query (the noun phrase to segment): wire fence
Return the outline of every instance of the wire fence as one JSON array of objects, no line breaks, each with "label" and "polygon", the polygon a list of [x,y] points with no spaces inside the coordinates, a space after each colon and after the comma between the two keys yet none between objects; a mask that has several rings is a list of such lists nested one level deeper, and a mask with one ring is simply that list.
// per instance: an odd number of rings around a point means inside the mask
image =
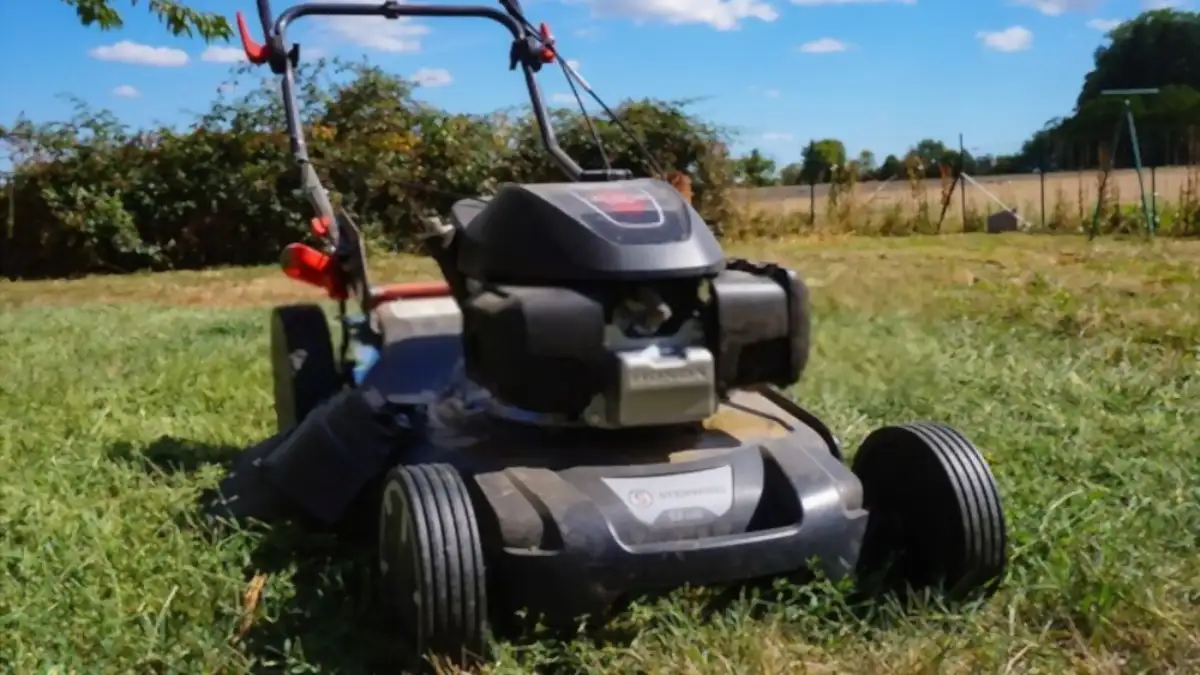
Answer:
[{"label": "wire fence", "polygon": [[1010,155],[989,155],[959,139],[958,148],[946,148],[946,159],[910,163],[883,178],[875,176],[861,177],[848,186],[837,180],[747,189],[738,194],[742,203],[763,210],[799,215],[816,227],[839,211],[829,202],[853,203],[854,216],[862,220],[872,212],[933,210],[924,216],[936,231],[944,231],[946,221],[956,221],[960,229],[1002,231],[1013,229],[1031,231],[1075,230],[1095,234],[1103,230],[1156,232],[1169,223],[1175,233],[1200,234],[1200,158],[1198,133],[1181,146],[1178,136],[1158,135],[1138,139],[1138,153],[1134,153],[1128,135],[1123,146],[1110,140],[1035,144],[1026,142],[1021,152]]}]

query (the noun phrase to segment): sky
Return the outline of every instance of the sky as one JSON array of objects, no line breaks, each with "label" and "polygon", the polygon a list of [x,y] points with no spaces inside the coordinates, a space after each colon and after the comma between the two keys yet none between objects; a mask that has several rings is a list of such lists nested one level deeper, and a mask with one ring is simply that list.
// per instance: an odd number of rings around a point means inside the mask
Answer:
[{"label": "sky", "polygon": [[[851,152],[900,153],[927,136],[955,146],[961,133],[970,152],[1010,153],[1049,119],[1069,113],[1095,51],[1110,28],[1146,9],[1173,6],[1189,10],[1188,0],[524,0],[529,20],[549,23],[561,52],[610,106],[628,97],[695,98],[694,112],[733,131],[739,152],[755,147],[782,163],[796,160],[809,138],[842,138]],[[0,124],[12,123],[20,113],[40,122],[69,118],[73,97],[110,110],[131,127],[185,123],[208,107],[243,56],[237,42],[207,46],[198,38],[174,38],[139,4],[116,0],[127,25],[113,32],[80,26],[71,7],[58,0],[7,0],[0,9]],[[361,58],[421,83],[419,97],[442,108],[464,112],[485,112],[528,102],[521,76],[507,71],[508,35],[499,25],[480,20],[436,19],[305,18],[289,29],[289,41],[301,43],[302,54]],[[250,26],[257,25],[253,0],[190,0],[191,7],[232,17],[237,9],[249,12]],[[542,91],[556,105],[570,94],[560,69],[541,74]],[[275,12],[293,3],[275,0]]]}]

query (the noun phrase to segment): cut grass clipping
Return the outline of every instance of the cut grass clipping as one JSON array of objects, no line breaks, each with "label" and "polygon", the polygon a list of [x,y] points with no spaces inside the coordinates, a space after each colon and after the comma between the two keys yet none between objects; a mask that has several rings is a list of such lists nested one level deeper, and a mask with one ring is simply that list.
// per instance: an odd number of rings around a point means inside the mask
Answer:
[{"label": "cut grass clipping", "polygon": [[[905,615],[882,607],[873,618],[845,611],[837,591],[820,585],[738,600],[713,612],[699,590],[632,608],[608,631],[565,643],[548,640],[502,645],[492,673],[917,673],[1193,672],[1200,659],[1200,385],[1197,374],[1200,242],[1101,242],[1091,245],[1077,238],[973,235],[941,238],[813,240],[743,245],[737,253],[785,261],[807,276],[816,302],[814,359],[795,395],[827,420],[851,451],[873,427],[930,418],[960,427],[986,452],[1003,490],[1012,536],[1012,571],[989,603],[950,612],[933,607]],[[283,532],[214,535],[201,528],[192,503],[236,450],[268,435],[272,428],[265,306],[312,295],[274,270],[259,269],[0,285],[0,552],[6,577],[0,587],[0,662],[6,672],[361,672],[379,666],[387,647],[371,623],[361,561],[347,560],[326,542]],[[377,261],[378,280],[432,273],[425,262],[399,258]]]}]

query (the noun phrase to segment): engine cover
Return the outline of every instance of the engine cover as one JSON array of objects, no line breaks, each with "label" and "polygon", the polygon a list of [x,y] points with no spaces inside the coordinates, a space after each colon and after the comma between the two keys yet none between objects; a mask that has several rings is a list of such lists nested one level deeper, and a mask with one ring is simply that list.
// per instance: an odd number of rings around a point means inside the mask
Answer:
[{"label": "engine cover", "polygon": [[712,276],[723,270],[725,257],[714,235],[695,210],[670,184],[653,178],[597,183],[510,184],[501,188],[478,213],[466,220],[458,234],[457,270],[465,277],[499,283],[550,285],[616,281],[620,282]]},{"label": "engine cover", "polygon": [[709,347],[716,356],[717,380],[720,391],[765,384],[787,387],[797,383],[806,366],[810,349],[811,320],[807,287],[793,271],[775,265],[755,263],[743,260],[730,260],[729,269],[712,281],[712,301],[707,311],[706,332]]},{"label": "engine cover", "polygon": [[788,387],[798,380],[808,361],[810,324],[807,288],[793,272],[779,266],[734,259],[720,263],[727,268],[714,275],[602,283],[573,280],[560,283],[514,284],[468,278],[461,301],[464,363],[467,376],[504,405],[543,417],[541,423],[615,428],[699,422],[715,412],[721,399],[732,390],[766,384]]},{"label": "engine cover", "polygon": [[575,416],[581,414],[597,392],[603,389],[611,357],[605,346],[605,310],[598,300],[569,288],[494,286],[472,297],[463,308],[463,348],[466,373],[473,380],[507,403],[532,412]]},{"label": "engine cover", "polygon": [[701,421],[714,413],[719,405],[713,355],[703,343],[702,321],[696,316],[667,326],[657,335],[628,335],[628,325],[614,319],[613,297],[595,296],[572,288],[493,285],[470,297],[463,310],[463,338],[465,369],[469,378],[492,393],[498,400],[523,411],[556,417],[561,424],[607,428],[666,425]]}]

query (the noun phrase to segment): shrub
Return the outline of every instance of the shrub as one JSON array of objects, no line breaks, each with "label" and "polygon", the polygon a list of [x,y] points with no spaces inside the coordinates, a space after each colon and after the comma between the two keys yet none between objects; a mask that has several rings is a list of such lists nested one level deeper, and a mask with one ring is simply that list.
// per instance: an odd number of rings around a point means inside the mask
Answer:
[{"label": "shrub", "polygon": [[[0,250],[0,273],[21,278],[272,263],[284,245],[307,236],[308,208],[299,192],[298,172],[291,160],[276,82],[268,79],[243,97],[232,100],[222,93],[187,129],[161,128],[131,132],[110,114],[79,103],[69,122],[36,124],[23,119],[2,135],[15,149],[18,162],[8,190],[0,194],[0,213],[15,213],[12,230]],[[455,200],[493,191],[501,181],[561,181],[561,174],[544,151],[530,110],[480,115],[449,113],[415,99],[413,85],[370,65],[321,60],[300,69],[298,97],[312,161],[335,200],[357,220],[371,246],[403,251],[414,248],[424,213],[446,213]],[[687,113],[688,102],[628,101],[614,109],[620,121],[641,137],[663,171],[690,175],[696,208],[720,231],[735,214],[727,194],[733,175],[723,132]],[[555,109],[555,129],[562,147],[585,166],[601,167],[604,161],[581,114]],[[612,121],[595,121],[610,162],[642,176],[653,175],[633,143]]]}]

